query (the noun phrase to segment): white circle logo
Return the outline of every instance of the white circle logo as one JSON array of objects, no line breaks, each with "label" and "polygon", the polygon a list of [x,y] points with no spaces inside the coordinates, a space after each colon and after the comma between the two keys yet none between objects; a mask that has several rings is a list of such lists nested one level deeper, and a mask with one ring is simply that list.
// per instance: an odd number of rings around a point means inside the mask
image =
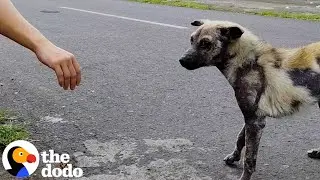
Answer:
[{"label": "white circle logo", "polygon": [[33,173],[35,172],[39,164],[39,153],[35,146],[29,142],[23,140],[19,140],[11,143],[6,147],[3,153],[2,158],[3,165],[6,170],[12,175],[18,178],[24,178],[28,177]]}]

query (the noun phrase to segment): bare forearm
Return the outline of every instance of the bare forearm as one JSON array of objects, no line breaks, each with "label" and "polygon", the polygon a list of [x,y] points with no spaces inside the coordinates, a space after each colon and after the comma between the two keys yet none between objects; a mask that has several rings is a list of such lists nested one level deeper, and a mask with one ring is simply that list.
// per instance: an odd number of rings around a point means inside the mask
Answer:
[{"label": "bare forearm", "polygon": [[47,39],[34,27],[22,16],[14,6],[10,0],[0,0],[0,34],[1,34],[11,39],[34,52],[39,60],[41,62],[46,65],[50,68],[54,70],[57,76],[60,87],[61,86],[65,89],[75,89],[75,86],[79,85],[81,80],[81,76],[80,67],[76,59],[73,54],[65,50],[58,47],[53,44]]},{"label": "bare forearm", "polygon": [[25,19],[17,10],[13,5],[10,0],[0,0],[0,34],[1,34],[13,40],[18,43],[34,52],[36,52],[37,48],[43,44],[50,43],[44,36]]}]

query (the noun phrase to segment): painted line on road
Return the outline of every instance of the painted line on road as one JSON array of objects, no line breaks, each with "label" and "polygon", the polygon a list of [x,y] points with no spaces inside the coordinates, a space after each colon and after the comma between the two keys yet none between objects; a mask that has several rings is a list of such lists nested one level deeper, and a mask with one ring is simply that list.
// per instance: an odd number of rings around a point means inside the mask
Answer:
[{"label": "painted line on road", "polygon": [[156,22],[144,20],[138,19],[122,16],[115,15],[102,13],[98,12],[91,11],[87,10],[80,9],[68,7],[61,7],[59,8],[65,9],[72,10],[76,11],[89,13],[98,15],[110,17],[122,19],[133,21],[145,23],[156,25],[168,27],[180,29],[187,29],[187,27],[180,26],[168,24]]}]

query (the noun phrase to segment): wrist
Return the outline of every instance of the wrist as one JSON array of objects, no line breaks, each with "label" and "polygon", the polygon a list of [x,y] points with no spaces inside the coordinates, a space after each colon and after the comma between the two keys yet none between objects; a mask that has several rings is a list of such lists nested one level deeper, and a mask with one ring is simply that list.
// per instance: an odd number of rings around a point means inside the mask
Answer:
[{"label": "wrist", "polygon": [[30,50],[37,54],[37,52],[42,51],[40,50],[46,47],[54,45],[49,41],[49,40],[44,37],[40,37],[42,38],[35,40]]}]

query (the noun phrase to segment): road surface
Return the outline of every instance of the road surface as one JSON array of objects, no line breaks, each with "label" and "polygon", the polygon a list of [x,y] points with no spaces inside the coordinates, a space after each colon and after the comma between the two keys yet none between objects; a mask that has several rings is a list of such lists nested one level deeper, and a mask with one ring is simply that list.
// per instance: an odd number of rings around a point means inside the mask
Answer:
[{"label": "road surface", "polygon": [[[0,108],[11,109],[22,114],[28,127],[32,134],[31,140],[41,152],[52,149],[60,153],[68,153],[74,156],[74,164],[84,169],[84,180],[104,179],[109,180],[146,180],[151,179],[196,180],[236,180],[241,174],[241,165],[233,168],[224,165],[223,158],[233,150],[236,137],[243,123],[242,116],[238,108],[232,91],[226,80],[214,67],[188,71],[180,66],[178,59],[189,46],[189,35],[195,29],[189,25],[192,20],[199,19],[228,20],[237,22],[249,28],[262,38],[278,47],[295,47],[320,40],[320,23],[210,11],[206,11],[144,4],[113,0],[71,0],[67,1],[59,0],[13,0],[17,7],[27,19],[44,33],[47,37],[60,46],[74,53],[82,66],[83,78],[82,85],[74,92],[62,91],[57,85],[54,74],[48,69],[37,62],[33,54],[4,38],[0,38],[1,75],[0,100]],[[278,120],[269,118],[261,143],[256,172],[252,179],[259,180],[306,180],[320,180],[320,161],[307,158],[306,151],[320,145],[320,110],[314,106],[296,115]],[[7,173],[0,170],[1,178],[7,179]]]}]

